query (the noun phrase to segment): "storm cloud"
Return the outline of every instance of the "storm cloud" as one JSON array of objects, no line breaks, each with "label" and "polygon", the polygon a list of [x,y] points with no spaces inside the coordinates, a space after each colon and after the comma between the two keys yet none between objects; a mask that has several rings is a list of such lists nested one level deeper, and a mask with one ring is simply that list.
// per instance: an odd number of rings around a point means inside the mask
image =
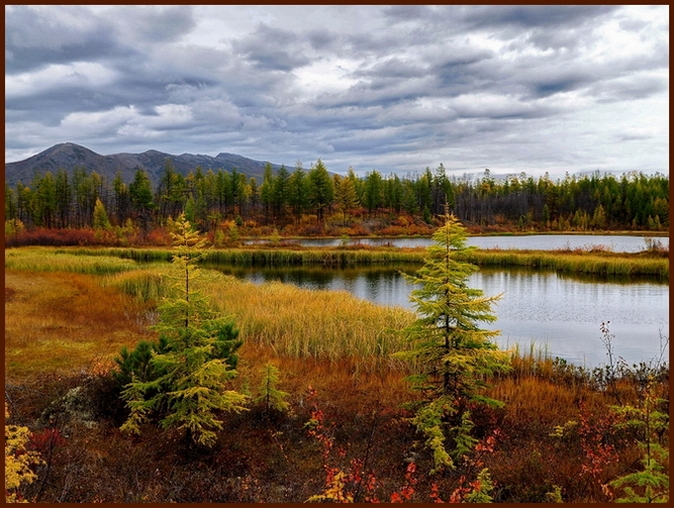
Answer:
[{"label": "storm cloud", "polygon": [[442,164],[451,172],[521,173],[559,175],[590,171],[634,171],[669,173],[669,6],[226,6],[46,6],[16,5],[5,7],[5,162],[21,160],[60,142],[76,142],[102,154],[156,150],[175,154],[228,152],[292,167],[299,159],[307,167],[320,157],[331,171],[344,173],[351,166],[360,174],[373,169],[407,174]]}]

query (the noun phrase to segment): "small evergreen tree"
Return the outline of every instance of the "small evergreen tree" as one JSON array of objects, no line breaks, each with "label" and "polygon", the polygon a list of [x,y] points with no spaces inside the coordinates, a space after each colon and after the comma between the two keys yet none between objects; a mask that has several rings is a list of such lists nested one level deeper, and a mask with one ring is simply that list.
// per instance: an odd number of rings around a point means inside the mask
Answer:
[{"label": "small evergreen tree", "polygon": [[[480,394],[486,376],[509,368],[508,353],[499,350],[490,340],[499,333],[480,328],[479,322],[493,322],[496,318],[491,312],[491,306],[500,296],[484,297],[481,290],[468,287],[467,280],[470,274],[478,269],[475,265],[455,260],[455,254],[467,251],[465,229],[454,215],[450,215],[446,207],[444,218],[445,223],[433,236],[434,244],[430,246],[424,266],[414,276],[406,276],[409,281],[421,287],[412,291],[410,299],[415,306],[419,317],[405,332],[413,348],[395,355],[414,361],[418,373],[408,378],[415,388],[423,392],[424,398],[411,421],[426,438],[426,444],[434,453],[435,471],[444,466],[453,467],[455,458],[463,456],[477,442],[469,435],[472,428],[469,410],[470,404],[481,403],[497,406],[501,403]],[[449,436],[455,441],[452,451],[448,451],[445,442]]]},{"label": "small evergreen tree", "polygon": [[646,381],[643,400],[636,406],[627,405],[617,406],[612,408],[615,412],[624,418],[624,422],[618,426],[634,428],[642,434],[638,444],[642,452],[641,462],[644,467],[640,470],[628,473],[613,480],[607,484],[619,492],[622,491],[623,496],[616,499],[617,503],[669,503],[668,448],[660,443],[657,436],[667,434],[669,430],[668,400],[657,396],[653,375],[649,375]]},{"label": "small evergreen tree", "polygon": [[288,393],[277,389],[279,378],[279,371],[273,364],[267,363],[262,369],[263,376],[258,391],[259,395],[253,402],[264,404],[264,410],[267,414],[272,410],[284,412],[289,409],[289,403],[285,400],[289,395]]},{"label": "small evergreen tree", "polygon": [[165,428],[185,429],[186,440],[211,447],[216,441],[215,429],[222,429],[222,422],[215,417],[218,411],[243,411],[246,396],[232,390],[224,390],[225,383],[236,376],[234,350],[240,345],[230,321],[215,316],[206,297],[194,287],[200,272],[194,265],[205,242],[182,214],[174,223],[177,232],[170,232],[178,252],[173,258],[175,294],[164,301],[158,308],[160,315],[159,323],[154,327],[164,339],[165,345],[151,353],[150,363],[152,370],[151,380],[143,380],[136,372],[121,394],[132,413],[122,427],[124,431],[139,433],[141,424],[154,412],[161,412],[160,425]]}]

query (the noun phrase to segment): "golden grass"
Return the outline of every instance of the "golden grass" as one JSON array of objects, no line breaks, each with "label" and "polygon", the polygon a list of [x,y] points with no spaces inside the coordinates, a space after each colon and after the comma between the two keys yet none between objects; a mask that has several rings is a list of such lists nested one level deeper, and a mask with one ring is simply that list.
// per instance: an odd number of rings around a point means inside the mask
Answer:
[{"label": "golden grass", "polygon": [[[335,362],[351,358],[359,359],[353,365],[353,373],[364,370],[403,369],[405,364],[392,358],[391,353],[408,347],[398,332],[412,322],[415,314],[401,307],[383,307],[357,298],[346,292],[308,290],[276,282],[257,285],[225,275],[217,271],[203,269],[202,290],[222,314],[233,317],[244,341],[270,347],[277,355],[295,358],[313,358]],[[162,268],[157,267],[107,277],[105,282],[131,295],[146,299],[151,295],[155,298],[162,294]]]},{"label": "golden grass", "polygon": [[111,274],[134,269],[138,266],[135,261],[128,259],[114,258],[104,255],[97,255],[95,249],[90,250],[91,255],[83,256],[65,249],[57,249],[50,247],[25,247],[18,249],[5,249],[5,270],[27,270],[36,272],[43,271],[59,271],[90,274]]},{"label": "golden grass", "polygon": [[669,278],[669,260],[660,256],[645,256],[641,253],[585,252],[581,253],[561,251],[537,251],[488,249],[486,250],[477,250],[457,256],[466,261],[481,266],[524,266],[528,267],[550,269],[564,272],[605,275],[647,275],[665,279]]},{"label": "golden grass", "polygon": [[[499,267],[518,266],[555,270],[563,272],[604,275],[645,275],[667,280],[669,276],[669,258],[649,252],[629,253],[598,252],[516,250],[512,249],[476,249],[456,257],[480,266],[495,266]],[[383,266],[403,263],[422,264],[426,250],[419,248],[408,249],[382,248],[363,250],[359,249],[298,247],[294,249],[271,249],[261,246],[251,245],[236,249],[208,249],[203,260],[207,263],[229,264],[236,266],[324,266],[328,267]],[[42,270],[61,270],[95,274],[116,273],[135,268],[135,262],[169,262],[174,252],[168,248],[96,248],[84,247],[64,248],[42,247],[23,247],[14,249],[6,249],[6,268]],[[109,258],[118,259],[113,263],[105,262]]]},{"label": "golden grass", "polygon": [[145,326],[149,309],[138,301],[111,288],[102,288],[96,279],[87,275],[68,273],[24,272],[6,270],[5,277],[6,294],[11,296],[5,300],[5,366],[6,378],[14,378],[44,372],[66,373],[88,368],[93,360],[111,363],[123,345],[132,346],[140,340],[150,338]]}]

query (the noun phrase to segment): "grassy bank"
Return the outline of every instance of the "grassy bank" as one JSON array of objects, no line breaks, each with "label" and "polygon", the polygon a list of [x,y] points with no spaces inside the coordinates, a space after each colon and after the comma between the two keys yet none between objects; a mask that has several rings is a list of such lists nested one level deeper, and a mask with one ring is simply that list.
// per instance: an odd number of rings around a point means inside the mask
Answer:
[{"label": "grassy bank", "polygon": [[[222,314],[234,317],[243,341],[272,348],[277,354],[295,358],[315,358],[332,362],[353,360],[353,373],[383,369],[402,369],[401,361],[390,358],[390,354],[405,347],[398,331],[411,323],[413,315],[410,311],[396,307],[384,307],[358,299],[347,292],[315,291],[277,283],[270,283],[259,286],[216,271],[204,269],[203,291]],[[96,322],[103,324],[107,321],[97,317],[94,310],[99,307],[104,311],[108,305],[114,305],[118,312],[136,313],[135,320],[145,322],[152,319],[151,309],[164,294],[166,278],[170,265],[166,263],[143,264],[136,261],[79,249],[75,252],[53,252],[46,248],[23,248],[10,251],[5,263],[8,285],[29,273],[40,286],[39,298],[46,299],[54,310],[63,313],[78,301],[90,302]],[[26,367],[35,347],[46,360],[50,354],[54,363],[73,355],[68,351],[76,346],[85,357],[94,350],[109,362],[124,342],[110,340],[114,332],[104,334],[107,338],[94,337],[69,341],[63,337],[73,334],[73,327],[51,327],[47,315],[38,316],[19,306],[6,323],[9,331],[6,345],[11,360],[9,372]],[[48,281],[69,279],[87,281],[86,297],[76,291],[77,299],[58,293],[58,283],[51,288]],[[122,302],[121,297],[141,303],[141,310],[134,310],[137,306]],[[35,337],[45,336],[44,340],[29,340],[26,334]],[[157,251],[157,259],[171,251]],[[120,295],[114,299],[107,296],[111,291]],[[98,277],[82,278],[84,274]],[[35,368],[43,368],[39,362]],[[111,348],[103,347],[110,342]]]},{"label": "grassy bank", "polygon": [[[402,369],[402,363],[389,357],[392,353],[406,347],[398,332],[414,319],[410,311],[396,307],[383,307],[356,298],[347,292],[309,290],[274,282],[259,286],[212,270],[207,270],[202,290],[223,315],[233,316],[244,342],[270,347],[277,354],[294,358],[315,358],[332,362],[353,360],[354,372],[384,369]],[[162,294],[164,268],[151,270],[141,270],[108,277],[104,283],[120,289],[127,294],[145,299],[152,299]]]},{"label": "grassy bank", "polygon": [[662,280],[667,280],[669,276],[669,258],[656,255],[650,255],[646,253],[624,253],[602,252],[597,253],[569,251],[534,251],[490,249],[486,250],[476,250],[466,255],[456,256],[479,266],[503,267],[520,266],[533,268],[550,269],[561,272],[603,275],[641,275],[652,276]]},{"label": "grassy bank", "polygon": [[[593,274],[597,275],[648,276],[664,281],[669,279],[669,262],[668,253],[655,252],[621,253],[577,249],[549,251],[501,249],[476,249],[456,257],[480,266],[501,267],[505,268],[514,266],[545,269],[568,273]],[[267,247],[246,246],[241,248],[225,249],[209,249],[204,258],[204,262],[244,267],[322,266],[333,268],[423,263],[424,248],[402,249],[387,247],[361,247],[276,249]],[[50,270],[70,264],[83,273],[115,273],[131,268],[128,260],[140,262],[169,262],[174,252],[168,248],[104,248],[82,247],[65,248],[27,247],[19,249],[7,249],[5,267],[10,268],[35,265]],[[105,257],[121,258],[118,263],[111,264],[102,262]],[[85,262],[74,262],[80,256],[90,258]],[[37,259],[46,256],[46,260]]]}]

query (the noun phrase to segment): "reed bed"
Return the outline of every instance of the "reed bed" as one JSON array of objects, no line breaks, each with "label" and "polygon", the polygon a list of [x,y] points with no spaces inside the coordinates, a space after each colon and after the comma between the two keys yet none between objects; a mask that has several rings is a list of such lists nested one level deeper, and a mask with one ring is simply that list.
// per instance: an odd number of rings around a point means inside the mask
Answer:
[{"label": "reed bed", "polygon": [[346,292],[308,290],[276,282],[267,283],[259,286],[230,278],[227,282],[218,284],[213,294],[214,303],[225,313],[233,315],[244,337],[271,347],[280,354],[292,357],[310,357],[337,361],[344,358],[354,357],[362,359],[364,368],[382,367],[403,368],[403,363],[389,357],[392,353],[408,347],[399,332],[414,320],[414,313],[399,307],[382,307],[356,298]]},{"label": "reed bed", "polygon": [[[480,266],[502,267],[517,266],[552,270],[570,273],[591,274],[605,276],[647,276],[667,280],[669,276],[669,259],[661,256],[646,256],[642,253],[632,253],[557,251],[545,251],[486,249],[475,249],[464,253],[457,253],[457,258]],[[204,252],[202,262],[212,264],[224,264],[240,267],[263,267],[308,266],[339,268],[363,266],[407,264],[422,264],[426,253],[425,249],[408,249],[356,250],[326,248],[288,249],[271,249],[248,246],[244,248],[222,249],[210,249]],[[143,263],[171,261],[175,250],[168,248],[95,248],[81,247],[69,249],[44,247],[6,250],[6,261],[16,263],[16,257],[24,258],[20,251],[58,254],[59,261],[42,260],[35,266],[54,267],[59,263],[76,263],[84,273],[99,273],[123,271],[127,265],[121,264],[116,267],[100,262],[106,256]],[[80,264],[75,261],[79,256],[91,260]]]},{"label": "reed bed", "polygon": [[109,285],[115,287],[124,293],[139,299],[143,302],[157,302],[167,294],[163,274],[164,270],[155,269],[141,269],[117,274],[113,277],[108,277],[103,281],[103,285]]},{"label": "reed bed", "polygon": [[207,251],[203,261],[211,263],[229,264],[239,266],[296,266],[315,265],[331,267],[339,267],[360,266],[377,264],[418,263],[423,262],[423,254],[419,252],[396,250],[369,251],[363,250],[315,249],[299,250],[275,249],[219,249]]},{"label": "reed bed", "polygon": [[526,251],[490,249],[486,250],[475,250],[457,255],[458,258],[480,266],[496,266],[500,267],[515,266],[549,269],[566,272],[605,275],[647,275],[665,279],[669,278],[669,260],[665,258],[640,257],[639,255],[619,253],[569,253],[561,251]]},{"label": "reed bed", "polygon": [[[337,363],[345,359],[357,359],[360,370],[367,371],[386,369],[402,370],[406,368],[404,363],[390,357],[392,353],[408,347],[399,332],[414,320],[413,312],[399,307],[382,307],[356,298],[346,292],[308,290],[276,282],[259,285],[239,280],[216,271],[204,269],[201,289],[223,315],[232,316],[243,340],[272,348],[276,354],[293,358],[313,358]],[[160,298],[164,293],[163,271],[155,268],[114,275],[107,278],[106,282],[128,294],[146,300]]]}]

